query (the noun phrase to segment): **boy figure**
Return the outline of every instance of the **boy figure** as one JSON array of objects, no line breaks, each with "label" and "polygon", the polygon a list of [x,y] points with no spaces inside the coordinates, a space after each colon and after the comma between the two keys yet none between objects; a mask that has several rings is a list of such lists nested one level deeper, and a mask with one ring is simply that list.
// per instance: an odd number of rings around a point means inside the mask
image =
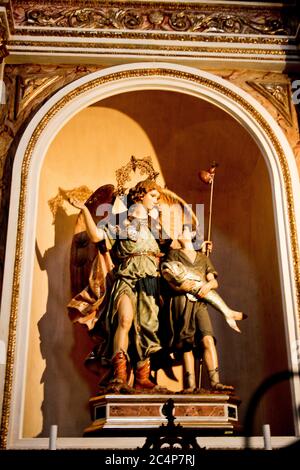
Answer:
[{"label": "boy figure", "polygon": [[227,322],[232,328],[240,332],[235,321],[245,318],[242,312],[231,310],[214,290],[219,286],[216,278],[217,274],[210,260],[204,253],[198,252],[194,249],[192,241],[192,233],[188,226],[184,226],[182,234],[178,238],[180,249],[171,249],[161,267],[163,276],[168,282],[173,291],[170,301],[170,311],[172,331],[171,347],[175,353],[182,355],[183,359],[184,379],[184,390],[189,391],[196,389],[194,351],[199,345],[199,339],[202,343],[204,360],[208,370],[211,388],[216,391],[232,392],[235,388],[230,385],[225,385],[220,382],[218,364],[218,358],[214,339],[214,335],[206,304],[210,303],[224,315]]}]

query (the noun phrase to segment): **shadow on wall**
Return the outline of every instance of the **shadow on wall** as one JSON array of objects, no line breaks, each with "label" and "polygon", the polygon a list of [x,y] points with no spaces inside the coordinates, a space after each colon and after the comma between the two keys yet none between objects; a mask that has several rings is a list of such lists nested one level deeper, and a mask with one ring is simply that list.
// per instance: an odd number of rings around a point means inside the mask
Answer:
[{"label": "shadow on wall", "polygon": [[43,418],[42,432],[36,437],[48,437],[51,424],[57,424],[59,436],[78,436],[78,429],[84,429],[90,422],[87,397],[96,393],[95,386],[97,382],[90,372],[82,365],[86,356],[92,347],[92,342],[82,327],[72,324],[68,317],[66,307],[70,299],[70,289],[65,287],[70,284],[69,264],[70,242],[72,238],[75,223],[76,215],[68,216],[63,209],[58,208],[54,222],[55,228],[55,239],[54,246],[50,248],[42,255],[36,242],[36,254],[40,269],[47,272],[48,282],[48,295],[46,311],[38,323],[38,329],[40,337],[40,348],[42,357],[46,364],[41,380],[44,385],[44,399],[41,407]]}]

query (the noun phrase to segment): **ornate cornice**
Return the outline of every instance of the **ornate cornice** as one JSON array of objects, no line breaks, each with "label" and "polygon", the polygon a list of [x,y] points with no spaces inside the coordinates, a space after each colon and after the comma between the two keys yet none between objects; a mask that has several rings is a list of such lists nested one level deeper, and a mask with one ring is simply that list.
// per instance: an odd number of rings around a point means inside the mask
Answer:
[{"label": "ornate cornice", "polygon": [[270,8],[255,6],[248,6],[221,4],[217,5],[212,4],[174,2],[122,2],[106,1],[92,2],[80,0],[71,2],[55,1],[41,3],[22,0],[12,0],[12,13],[14,30],[25,34],[29,31],[48,29],[69,29],[110,30],[131,31],[135,30],[146,31],[157,31],[195,33],[211,33],[217,35],[221,33],[296,36],[298,22],[296,17],[288,15],[288,11],[277,8]]},{"label": "ornate cornice", "polygon": [[[179,51],[186,51],[192,58],[207,59],[211,53],[220,60],[228,61],[234,55],[241,58],[245,55],[248,61],[256,61],[259,56],[261,61],[269,61],[269,56],[281,55],[284,62],[286,56],[289,63],[300,62],[300,52],[297,46],[297,36],[299,29],[299,16],[295,3],[284,5],[278,3],[242,1],[212,1],[206,3],[188,0],[177,1],[165,0],[154,1],[138,0],[131,1],[79,0],[56,0],[43,2],[23,0],[13,0],[0,3],[7,16],[8,26],[7,48],[13,61],[15,56],[39,56],[51,54],[51,58],[79,54],[88,57],[115,56],[149,56],[162,55],[177,59],[180,55]],[[250,54],[249,45],[253,46]]]}]

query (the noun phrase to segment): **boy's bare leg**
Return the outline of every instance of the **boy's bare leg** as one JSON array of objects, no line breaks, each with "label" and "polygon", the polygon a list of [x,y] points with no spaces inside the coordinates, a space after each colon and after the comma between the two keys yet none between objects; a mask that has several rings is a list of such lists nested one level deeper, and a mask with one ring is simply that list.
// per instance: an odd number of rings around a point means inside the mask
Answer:
[{"label": "boy's bare leg", "polygon": [[195,373],[195,363],[194,356],[192,351],[188,351],[183,353],[183,386],[185,391],[191,391],[191,392],[196,388]]},{"label": "boy's bare leg", "polygon": [[213,336],[208,335],[203,337],[202,341],[204,350],[204,360],[208,370],[210,380],[210,384],[212,389],[218,391],[227,391],[229,392],[234,390],[234,387],[229,385],[225,385],[220,382],[217,351],[215,345]]}]

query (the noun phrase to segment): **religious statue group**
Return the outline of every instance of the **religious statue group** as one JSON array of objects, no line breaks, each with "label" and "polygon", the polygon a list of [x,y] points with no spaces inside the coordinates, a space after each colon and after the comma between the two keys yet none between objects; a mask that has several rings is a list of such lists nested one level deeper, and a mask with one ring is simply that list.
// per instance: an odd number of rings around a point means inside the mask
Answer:
[{"label": "religious statue group", "polygon": [[200,248],[194,241],[198,221],[193,220],[189,223],[183,220],[176,236],[165,233],[159,208],[163,200],[170,207],[175,198],[155,182],[156,175],[150,161],[132,159],[129,166],[123,168],[120,176],[128,175],[128,168],[147,170],[147,178],[137,184],[127,192],[122,186],[123,179],[116,190],[112,185],[101,186],[84,204],[71,197],[68,201],[81,211],[78,221],[78,228],[73,240],[71,260],[71,274],[74,296],[67,307],[72,320],[86,325],[95,342],[95,347],[86,360],[86,364],[97,369],[100,377],[100,390],[104,393],[155,393],[168,391],[155,382],[156,372],[161,367],[172,378],[172,365],[180,362],[183,366],[183,392],[190,393],[196,392],[199,386],[196,382],[195,359],[201,352],[208,371],[211,391],[231,393],[235,389],[230,385],[225,385],[220,381],[214,333],[206,304],[211,305],[221,313],[230,327],[240,332],[236,322],[246,317],[242,312],[231,310],[215,290],[218,286],[217,275],[208,255],[212,245],[204,242]]}]

